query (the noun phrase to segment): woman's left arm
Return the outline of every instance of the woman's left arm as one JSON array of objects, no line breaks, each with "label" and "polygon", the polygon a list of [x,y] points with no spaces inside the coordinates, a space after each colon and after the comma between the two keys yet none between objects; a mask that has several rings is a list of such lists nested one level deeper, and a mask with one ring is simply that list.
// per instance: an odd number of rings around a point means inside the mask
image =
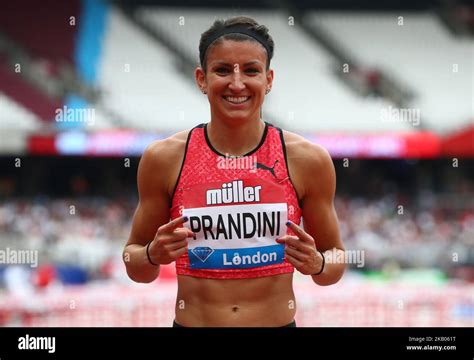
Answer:
[{"label": "woman's left arm", "polygon": [[[297,270],[306,275],[311,275],[314,282],[319,285],[330,285],[339,281],[343,274],[346,266],[345,261],[344,246],[340,236],[337,216],[334,206],[334,199],[336,187],[336,177],[333,163],[328,151],[317,145],[307,143],[300,149],[297,163],[306,164],[298,168],[298,176],[304,192],[302,199],[302,213],[304,230],[293,223],[288,223],[289,228],[294,232],[296,236],[287,235],[279,239],[278,243],[286,243],[285,250],[285,256]],[[323,265],[323,259],[321,253],[323,253],[325,258],[323,271],[319,273]]]}]

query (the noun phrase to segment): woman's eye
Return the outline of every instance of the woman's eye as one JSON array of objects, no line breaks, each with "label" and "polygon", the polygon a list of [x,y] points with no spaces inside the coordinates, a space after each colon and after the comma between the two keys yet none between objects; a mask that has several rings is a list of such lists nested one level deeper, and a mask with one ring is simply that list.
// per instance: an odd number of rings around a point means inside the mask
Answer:
[{"label": "woman's eye", "polygon": [[218,73],[227,73],[229,70],[227,68],[221,67],[222,68],[217,68],[216,71]]}]

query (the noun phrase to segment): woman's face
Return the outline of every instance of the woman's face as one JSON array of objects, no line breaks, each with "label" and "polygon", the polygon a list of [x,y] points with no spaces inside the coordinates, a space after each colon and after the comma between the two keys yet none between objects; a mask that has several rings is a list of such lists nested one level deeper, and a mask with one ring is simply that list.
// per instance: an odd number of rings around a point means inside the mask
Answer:
[{"label": "woman's face", "polygon": [[209,49],[207,55],[207,71],[206,75],[200,67],[196,71],[196,79],[200,88],[206,90],[211,107],[212,116],[225,120],[237,121],[260,118],[260,109],[264,99],[266,89],[271,87],[273,76],[273,70],[266,71],[267,54],[263,46],[256,41],[240,41],[224,40]]}]

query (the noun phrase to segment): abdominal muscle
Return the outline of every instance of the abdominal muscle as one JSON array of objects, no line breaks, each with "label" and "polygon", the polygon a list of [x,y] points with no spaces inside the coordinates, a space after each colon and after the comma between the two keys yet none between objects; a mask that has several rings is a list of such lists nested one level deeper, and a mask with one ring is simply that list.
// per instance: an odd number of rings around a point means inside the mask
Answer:
[{"label": "abdominal muscle", "polygon": [[197,327],[205,326],[214,327],[243,327],[250,326],[273,327],[284,326],[292,322],[296,311],[296,307],[292,284],[292,274],[284,274],[267,277],[247,279],[209,279],[178,275],[178,292],[176,304],[176,322],[182,326]]}]

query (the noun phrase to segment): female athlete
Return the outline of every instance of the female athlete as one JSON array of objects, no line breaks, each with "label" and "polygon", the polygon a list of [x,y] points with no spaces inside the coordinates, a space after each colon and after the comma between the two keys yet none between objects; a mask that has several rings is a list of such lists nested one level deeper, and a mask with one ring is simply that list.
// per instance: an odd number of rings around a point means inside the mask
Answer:
[{"label": "female athlete", "polygon": [[[234,17],[224,21],[218,20],[203,34],[199,45],[200,65],[195,72],[196,82],[210,104],[210,121],[151,144],[144,153],[140,162],[137,175],[139,202],[134,217],[130,236],[124,250],[124,260],[129,277],[136,282],[150,283],[159,276],[160,265],[176,262],[178,287],[174,326],[195,327],[209,326],[244,327],[251,326],[268,327],[295,326],[296,303],[292,285],[294,269],[309,277],[318,285],[332,285],[342,277],[345,267],[344,262],[331,260],[344,258],[344,247],[339,235],[338,222],[333,203],[335,192],[335,171],[331,158],[326,150],[296,134],[282,130],[262,120],[261,109],[265,96],[271,91],[274,73],[270,66],[274,48],[274,43],[266,27],[247,17]],[[302,217],[304,228],[299,226]]]}]

